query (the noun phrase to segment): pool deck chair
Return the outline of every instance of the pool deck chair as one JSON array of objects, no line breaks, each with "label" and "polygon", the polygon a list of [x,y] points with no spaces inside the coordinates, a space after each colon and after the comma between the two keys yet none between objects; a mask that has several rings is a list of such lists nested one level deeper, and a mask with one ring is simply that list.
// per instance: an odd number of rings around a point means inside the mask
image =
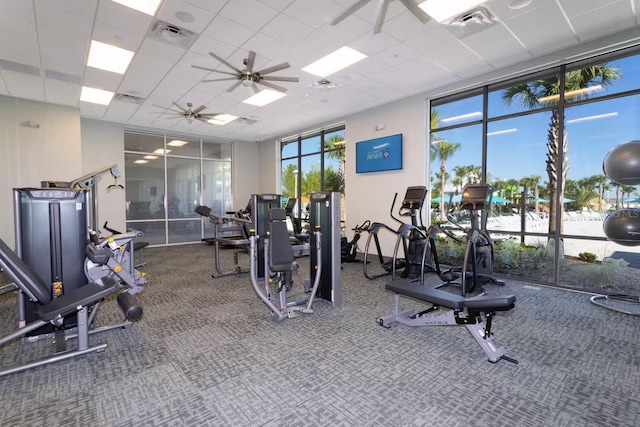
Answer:
[{"label": "pool deck chair", "polygon": [[0,339],[0,346],[20,338],[33,331],[48,324],[60,326],[65,316],[71,315],[75,312],[77,316],[77,348],[72,350],[66,350],[66,338],[64,334],[56,335],[56,348],[55,354],[49,357],[0,371],[0,376],[16,373],[32,368],[68,359],[77,356],[104,350],[107,345],[103,344],[89,346],[90,320],[89,312],[106,297],[120,290],[120,284],[112,278],[106,277],[102,279],[100,283],[94,282],[80,287],[56,298],[52,297],[51,287],[46,285],[34,271],[13,251],[0,239],[0,265],[22,293],[32,301],[40,305],[37,312],[38,319],[10,334]]},{"label": "pool deck chair", "polygon": [[[516,299],[515,295],[491,296],[485,295],[471,298],[467,298],[441,290],[428,287],[418,283],[401,280],[395,280],[385,285],[386,289],[395,293],[395,310],[394,314],[376,319],[380,325],[389,328],[392,323],[396,322],[411,326],[431,326],[464,325],[488,357],[489,361],[493,363],[504,360],[514,363],[519,363],[515,359],[505,356],[506,350],[496,344],[491,329],[493,317],[497,311],[507,311],[514,308]],[[431,307],[421,311],[411,310],[400,311],[400,295],[430,303]],[[444,312],[436,313],[441,306],[450,309]]]}]

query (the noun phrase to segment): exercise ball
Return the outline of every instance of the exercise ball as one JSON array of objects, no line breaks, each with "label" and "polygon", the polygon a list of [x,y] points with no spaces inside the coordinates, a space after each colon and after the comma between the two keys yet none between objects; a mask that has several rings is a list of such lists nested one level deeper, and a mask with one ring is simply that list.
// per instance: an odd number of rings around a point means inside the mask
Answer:
[{"label": "exercise ball", "polygon": [[622,185],[636,185],[640,184],[640,141],[634,140],[619,145],[613,148],[605,157],[603,163],[603,170],[606,176],[616,183]]},{"label": "exercise ball", "polygon": [[609,240],[624,246],[636,246],[640,245],[640,209],[628,208],[617,210],[609,214],[605,219],[603,223],[603,227],[605,234]]}]

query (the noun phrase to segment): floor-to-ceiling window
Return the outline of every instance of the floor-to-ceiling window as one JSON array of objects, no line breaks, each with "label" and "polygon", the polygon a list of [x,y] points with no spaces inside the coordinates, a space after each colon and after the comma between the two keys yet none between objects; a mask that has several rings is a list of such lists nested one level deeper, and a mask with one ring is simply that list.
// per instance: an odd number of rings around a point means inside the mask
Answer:
[{"label": "floor-to-ceiling window", "polygon": [[130,131],[125,131],[125,168],[126,180],[125,187],[127,203],[127,227],[142,230],[145,234],[144,240],[153,245],[196,242],[211,234],[209,223],[201,220],[194,210],[199,204],[209,206],[214,213],[221,213],[231,208],[231,144],[222,143],[174,135],[152,134]]},{"label": "floor-to-ceiling window", "polygon": [[[308,134],[285,139],[281,143],[281,190],[283,198],[294,197],[298,200],[295,210],[296,216],[305,217],[305,209],[309,201],[309,193],[316,191],[333,191],[340,192],[344,197],[344,171],[345,131],[343,126],[336,128],[319,131]],[[344,200],[342,200],[342,212],[344,212]]]},{"label": "floor-to-ceiling window", "polygon": [[628,270],[624,265],[640,268],[640,247],[623,246],[608,240],[603,231],[603,220],[614,210],[623,207],[640,207],[636,186],[617,185],[603,174],[603,159],[610,150],[622,143],[640,138],[640,81],[635,77],[640,67],[640,55],[618,52],[483,87],[467,93],[431,101],[432,197],[433,219],[438,220],[440,212],[456,210],[455,196],[466,181],[477,176],[494,187],[494,202],[490,206],[487,227],[496,238],[496,268],[498,272],[578,289],[616,289]]}]

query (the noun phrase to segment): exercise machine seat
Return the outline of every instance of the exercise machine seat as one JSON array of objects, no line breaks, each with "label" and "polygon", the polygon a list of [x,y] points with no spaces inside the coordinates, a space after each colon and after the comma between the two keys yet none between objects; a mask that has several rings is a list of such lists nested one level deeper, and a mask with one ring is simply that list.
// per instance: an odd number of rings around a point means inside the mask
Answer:
[{"label": "exercise machine seat", "polygon": [[456,310],[462,310],[465,306],[466,299],[460,295],[453,294],[442,290],[436,289],[399,279],[386,284],[385,288],[390,291],[420,300],[427,301],[433,304]]},{"label": "exercise machine seat", "polygon": [[470,310],[477,310],[485,312],[506,311],[510,310],[514,308],[516,299],[515,295],[504,295],[500,296],[482,295],[465,300],[465,307]]},{"label": "exercise machine seat", "polygon": [[101,279],[102,283],[94,282],[90,283],[58,297],[54,299],[48,304],[39,307],[38,314],[41,320],[48,322],[59,316],[65,316],[76,311],[79,306],[89,306],[111,294],[118,291],[120,288],[119,284],[111,277],[105,277]]},{"label": "exercise machine seat", "polygon": [[269,269],[273,272],[282,272],[293,271],[297,266],[294,255],[292,246],[290,242],[286,221],[286,213],[284,209],[278,208],[273,208],[269,210]]}]

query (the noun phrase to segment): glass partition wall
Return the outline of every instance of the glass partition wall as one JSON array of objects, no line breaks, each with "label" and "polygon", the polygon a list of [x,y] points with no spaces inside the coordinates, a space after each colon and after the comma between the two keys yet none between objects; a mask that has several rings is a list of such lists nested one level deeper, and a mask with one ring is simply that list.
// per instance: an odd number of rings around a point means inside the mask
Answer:
[{"label": "glass partition wall", "polygon": [[622,207],[640,207],[637,187],[616,185],[603,174],[603,160],[609,151],[622,143],[640,139],[640,81],[634,76],[640,67],[640,55],[622,52],[617,52],[577,63],[565,65],[529,76],[482,87],[470,92],[431,101],[430,116],[432,221],[441,223],[463,215],[455,198],[465,183],[477,179],[491,184],[494,191],[486,225],[495,242],[495,269],[497,273],[525,278],[531,281],[587,291],[627,293],[640,265],[640,247],[622,246],[608,240],[603,231],[603,221],[611,212]]},{"label": "glass partition wall", "polygon": [[214,142],[180,136],[150,134],[131,131],[125,131],[124,137],[125,147],[125,186],[127,205],[127,228],[139,229],[145,233],[144,239],[152,245],[159,245],[195,242],[211,235],[212,231],[208,221],[202,221],[194,211],[196,206],[203,205],[209,206],[213,213],[221,214],[232,207],[231,179],[231,144]]}]

